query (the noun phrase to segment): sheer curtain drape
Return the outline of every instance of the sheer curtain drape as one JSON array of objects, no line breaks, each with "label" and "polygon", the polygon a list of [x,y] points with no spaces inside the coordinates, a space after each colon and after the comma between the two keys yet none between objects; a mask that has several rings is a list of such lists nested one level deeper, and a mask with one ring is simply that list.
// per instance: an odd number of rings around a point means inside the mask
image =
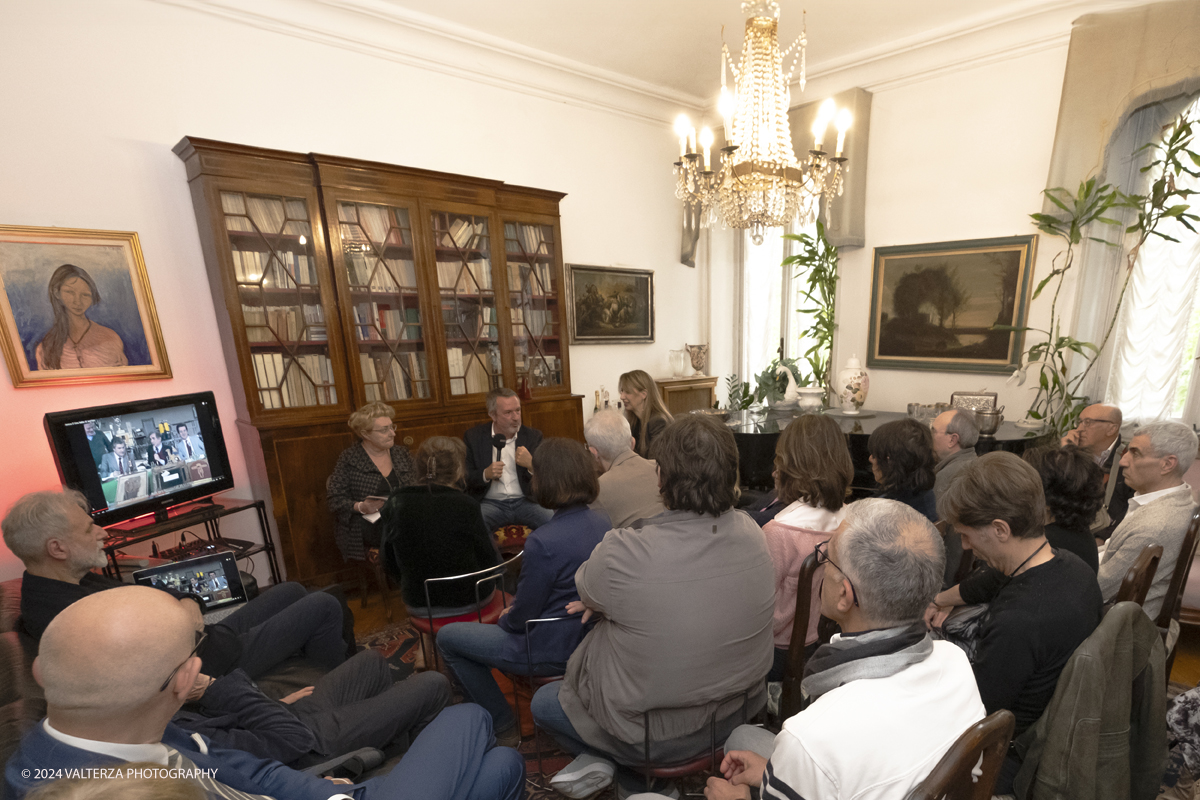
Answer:
[{"label": "sheer curtain drape", "polygon": [[752,382],[754,376],[763,370],[777,355],[783,329],[781,309],[784,286],[784,271],[781,265],[784,255],[784,242],[781,229],[769,229],[761,245],[754,245],[748,234],[743,234],[743,323],[741,376],[743,380]]},{"label": "sheer curtain drape", "polygon": [[[1180,380],[1195,356],[1196,338],[1189,335],[1200,273],[1200,237],[1173,221],[1168,220],[1158,229],[1178,242],[1152,237],[1143,246],[1133,270],[1116,332],[1112,371],[1106,395],[1107,400],[1118,405],[1127,419],[1150,421],[1178,415]],[[1177,182],[1189,184],[1188,188],[1200,189],[1200,183],[1185,174],[1177,178]],[[1195,120],[1199,105],[1193,104],[1184,113]]]}]

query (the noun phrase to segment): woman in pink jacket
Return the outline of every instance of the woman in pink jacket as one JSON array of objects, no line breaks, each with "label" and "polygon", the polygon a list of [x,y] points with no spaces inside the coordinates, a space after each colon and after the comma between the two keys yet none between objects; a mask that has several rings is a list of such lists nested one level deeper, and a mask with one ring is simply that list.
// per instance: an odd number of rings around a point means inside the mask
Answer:
[{"label": "woman in pink jacket", "polygon": [[[795,613],[798,573],[804,559],[839,526],[845,514],[845,499],[853,477],[853,467],[845,436],[832,418],[820,414],[800,416],[790,423],[781,434],[776,448],[774,477],[779,500],[787,504],[763,529],[774,567],[775,597],[773,626],[775,653],[774,665],[768,676],[769,681],[783,680]],[[818,598],[821,570],[813,579],[811,612],[805,646],[816,643],[820,604]]]}]

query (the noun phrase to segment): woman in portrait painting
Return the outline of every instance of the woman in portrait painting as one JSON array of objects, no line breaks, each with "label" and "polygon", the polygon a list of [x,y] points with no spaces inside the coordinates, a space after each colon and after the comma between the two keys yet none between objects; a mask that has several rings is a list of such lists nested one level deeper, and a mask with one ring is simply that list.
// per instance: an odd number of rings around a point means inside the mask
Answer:
[{"label": "woman in portrait painting", "polygon": [[63,264],[54,271],[48,284],[48,294],[54,314],[54,322],[37,347],[35,352],[38,370],[95,368],[128,366],[122,338],[113,330],[89,319],[85,312],[102,301],[93,278],[82,268],[69,264]]}]

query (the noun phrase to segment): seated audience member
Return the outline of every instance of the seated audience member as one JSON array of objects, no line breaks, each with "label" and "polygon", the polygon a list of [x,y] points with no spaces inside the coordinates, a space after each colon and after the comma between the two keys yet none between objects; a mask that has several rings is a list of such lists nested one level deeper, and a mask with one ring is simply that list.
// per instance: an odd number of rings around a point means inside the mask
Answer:
[{"label": "seated audience member", "polygon": [[44,783],[26,796],[26,800],[206,800],[208,794],[200,784],[178,777],[171,777],[171,773],[158,764],[146,762],[129,762],[124,768],[121,777],[109,777],[102,780],[91,778],[64,778]]},{"label": "seated audience member", "polygon": [[186,423],[177,423],[176,429],[177,437],[175,441],[175,451],[181,460],[188,461],[205,458],[207,453],[200,435],[192,436]]},{"label": "seated audience member", "polygon": [[115,439],[112,444],[113,450],[105,453],[102,457],[99,469],[99,474],[102,480],[121,475],[131,474],[136,471],[133,456],[129,453],[124,439]]},{"label": "seated audience member", "polygon": [[867,800],[901,798],[924,779],[962,733],[986,714],[968,658],[949,642],[933,640],[921,619],[927,603],[939,589],[942,573],[942,538],[930,522],[911,508],[892,500],[866,499],[849,506],[843,526],[818,550],[824,566],[821,612],[839,623],[842,630],[809,661],[801,687],[806,709],[786,720],[778,737],[758,727],[741,726],[727,740],[721,776],[709,778],[706,794],[709,800],[750,799],[749,786],[761,787],[763,798],[857,798]]},{"label": "seated audience member", "polygon": [[[26,565],[22,581],[20,625],[35,639],[40,639],[50,622],[69,605],[87,596],[122,586],[121,582],[90,571],[107,565],[102,545],[106,534],[88,515],[86,498],[74,491],[56,492],[43,491],[25,495],[13,505],[0,525],[6,545]],[[341,605],[332,595],[322,592],[309,593],[297,583],[282,583],[269,589],[221,621],[205,627],[207,636],[199,651],[206,675],[221,676],[238,666],[256,680],[298,652],[323,669],[330,670],[342,663],[346,656]],[[154,589],[175,596],[175,601],[198,625],[202,623],[200,599],[163,587]]]},{"label": "seated audience member", "polygon": [[638,520],[655,516],[665,510],[658,487],[657,467],[654,461],[643,458],[632,450],[633,442],[629,423],[622,413],[610,409],[594,414],[584,426],[584,434],[589,448],[602,473],[599,478],[599,494],[591,508],[601,510],[608,515],[612,528],[624,527]]},{"label": "seated audience member", "polygon": [[777,515],[787,504],[780,500],[776,490],[772,489],[756,499],[743,509],[758,525],[763,526]]},{"label": "seated audience member", "polygon": [[[1038,471],[1011,452],[991,452],[967,466],[939,502],[939,509],[978,558],[1003,575],[1004,580],[988,583],[987,592],[973,597],[955,587],[939,594],[927,614],[927,621],[939,627],[954,605],[989,603],[974,650],[973,666],[981,696],[989,714],[1004,707],[1015,714],[1017,737],[1037,721],[1052,698],[1060,673],[1077,647],[1090,635],[1099,623],[1103,602],[1092,570],[1075,553],[1051,548],[1044,535],[1045,499]],[[998,778],[995,794],[1012,793],[1012,781],[1021,762],[1011,750]]]},{"label": "seated audience member", "polygon": [[883,423],[871,433],[868,440],[869,459],[874,477],[879,486],[878,493],[879,498],[896,500],[912,507],[923,514],[933,523],[938,519],[934,490],[935,482],[935,462],[930,428],[910,418]]},{"label": "seated audience member", "polygon": [[[1120,431],[1123,419],[1120,409],[1116,405],[1100,403],[1089,406],[1081,412],[1076,428],[1066,434],[1059,443],[1063,446],[1074,445],[1088,453],[1102,470],[1102,484],[1110,498],[1104,501],[1109,524],[1092,531],[1095,537],[1105,541],[1127,513],[1130,498],[1134,491],[1124,479],[1124,472],[1120,465],[1122,442]],[[1109,483],[1115,479],[1116,483],[1112,485],[1109,493]]]},{"label": "seated audience member", "polygon": [[664,404],[656,384],[649,374],[642,370],[634,370],[620,375],[618,387],[620,396],[625,408],[625,416],[629,423],[634,441],[633,451],[644,458],[650,458],[652,444],[673,419]]},{"label": "seated audience member", "polygon": [[977,458],[975,447],[979,437],[979,431],[973,412],[967,409],[952,409],[937,416],[930,425],[933,452],[937,462],[934,467],[935,479],[934,490],[935,498],[940,498],[950,484],[965,466]]},{"label": "seated audience member", "polygon": [[[195,686],[201,672],[201,660],[193,654],[204,635],[186,610],[164,593],[147,587],[127,586],[83,598],[64,611],[48,627],[32,671],[45,692],[48,716],[28,732],[6,769],[6,796],[19,800],[58,770],[118,767],[132,760],[180,770],[202,787],[209,798],[255,797],[293,800],[353,797],[362,800],[409,797],[431,798],[517,798],[523,796],[524,768],[522,757],[508,748],[494,748],[489,718],[478,706],[466,705],[445,710],[421,734],[389,775],[355,785],[314,777],[240,751],[215,747],[200,734],[191,735],[169,722]],[[146,636],[146,619],[155,620],[154,636]]]},{"label": "seated audience member", "polygon": [[394,423],[394,411],[389,404],[377,401],[366,404],[350,415],[347,424],[361,439],[342,452],[327,482],[327,506],[336,519],[335,540],[344,559],[348,561],[366,561],[368,548],[379,547],[381,536],[378,514],[387,498],[394,490],[414,484],[416,476],[412,457],[407,447],[396,444],[396,427]]},{"label": "seated audience member", "polygon": [[1121,462],[1126,482],[1136,492],[1129,500],[1128,511],[1109,539],[1099,566],[1098,581],[1105,601],[1114,598],[1128,569],[1147,545],[1162,545],[1163,554],[1143,607],[1152,620],[1158,616],[1170,583],[1194,506],[1190,487],[1183,480],[1183,476],[1197,456],[1197,437],[1188,425],[1172,422],[1155,422],[1135,430]]},{"label": "seated audience member", "polygon": [[[500,557],[477,502],[461,490],[464,473],[464,446],[460,440],[439,436],[427,439],[421,444],[416,457],[417,485],[404,487],[393,493],[382,510],[381,564],[400,583],[403,599],[411,615],[428,616],[425,579],[473,573],[500,563]],[[476,588],[474,582],[458,581],[430,585],[429,597],[435,617],[456,616],[477,609]],[[479,601],[485,603],[491,598],[491,590],[485,588],[487,595]]]},{"label": "seated audience member", "polygon": [[553,519],[530,535],[524,546],[519,584],[512,605],[496,625],[467,622],[449,624],[438,633],[437,644],[446,662],[463,687],[468,700],[481,704],[491,715],[499,743],[514,746],[520,742],[520,729],[505,697],[491,674],[494,667],[510,674],[528,675],[528,657],[532,657],[534,675],[563,675],[570,656],[587,631],[573,620],[534,626],[530,642],[526,642],[525,621],[566,615],[567,604],[578,599],[574,574],[611,527],[605,515],[586,506],[596,498],[598,487],[593,458],[579,442],[561,438],[544,439],[533,458],[535,496],[540,506],[554,510]]},{"label": "seated audience member", "polygon": [[1098,553],[1095,539],[1090,531],[1090,526],[1103,502],[1103,484],[1100,469],[1088,453],[1074,446],[1055,448],[1035,448],[1025,451],[1022,458],[1037,470],[1042,482],[1047,512],[1045,535],[1051,547],[1076,553],[1094,571],[1098,569]]},{"label": "seated audience member", "polygon": [[[776,447],[774,476],[779,499],[788,505],[762,527],[774,568],[775,599],[773,629],[775,652],[774,664],[768,681],[781,681],[785,673],[795,614],[798,575],[802,562],[838,527],[846,513],[845,498],[853,477],[853,466],[844,434],[831,416],[809,414],[795,418],[781,433]],[[806,640],[794,644],[799,647],[815,646],[820,609],[818,576],[814,577],[810,620]]]},{"label": "seated audience member", "polygon": [[469,493],[479,501],[485,523],[489,531],[511,524],[524,525],[534,529],[550,520],[553,511],[538,506],[532,499],[531,474],[532,455],[542,440],[542,432],[522,425],[520,397],[510,388],[491,389],[486,398],[487,409],[492,421],[469,429],[463,436],[466,447],[466,486]]},{"label": "seated audience member", "polygon": [[[565,679],[540,688],[531,703],[533,717],[570,753],[595,764],[597,755],[631,766],[643,762],[643,712],[654,710],[651,758],[671,763],[692,757],[710,747],[710,719],[716,701],[747,692],[746,708],[739,700],[721,707],[716,733],[723,738],[746,716],[755,714],[765,705],[765,677],[772,663],[773,569],[761,529],[734,506],[737,496],[738,454],[732,434],[719,420],[690,414],[666,427],[655,445],[662,497],[669,511],[629,527],[609,531],[574,577],[581,600],[570,608],[584,611],[582,622],[597,614],[600,619],[569,659]],[[576,797],[607,784],[607,777],[590,784],[597,772],[565,790]],[[622,771],[618,778],[634,787],[644,785],[639,773]],[[561,775],[587,772],[580,762],[565,769]]]},{"label": "seated audience member", "polygon": [[277,701],[267,698],[241,669],[215,680],[201,676],[172,722],[189,732],[202,733],[216,747],[238,749],[257,757],[305,766],[365,747],[387,750],[404,747],[451,702],[449,683],[439,672],[421,672],[394,684],[389,663],[378,650],[363,650],[318,680],[314,686],[305,687]]}]

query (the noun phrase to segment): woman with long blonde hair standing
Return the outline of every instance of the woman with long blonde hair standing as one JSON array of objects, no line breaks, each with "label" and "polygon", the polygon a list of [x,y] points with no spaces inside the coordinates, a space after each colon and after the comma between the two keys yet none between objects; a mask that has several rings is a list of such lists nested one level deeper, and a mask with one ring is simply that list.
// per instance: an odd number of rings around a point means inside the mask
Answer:
[{"label": "woman with long blonde hair standing", "polygon": [[641,456],[649,459],[653,442],[673,418],[665,406],[655,383],[649,374],[642,370],[634,370],[620,375],[618,387],[619,393],[634,440],[634,451]]}]

